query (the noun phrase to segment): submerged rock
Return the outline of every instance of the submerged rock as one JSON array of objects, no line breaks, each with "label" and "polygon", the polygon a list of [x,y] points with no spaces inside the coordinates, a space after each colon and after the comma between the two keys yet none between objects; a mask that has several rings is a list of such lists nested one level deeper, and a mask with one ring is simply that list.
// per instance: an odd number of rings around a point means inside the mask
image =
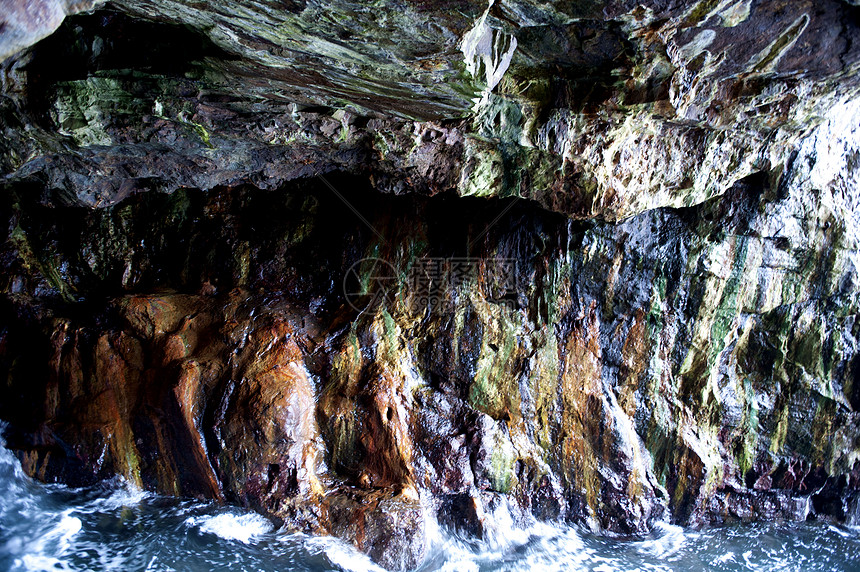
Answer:
[{"label": "submerged rock", "polygon": [[[0,253],[0,419],[9,423],[7,441],[30,475],[82,485],[118,474],[147,489],[242,504],[270,515],[290,529],[345,538],[390,569],[419,567],[436,522],[460,535],[494,541],[506,527],[561,520],[620,537],[647,533],[658,519],[693,525],[739,520],[819,519],[855,523],[860,489],[860,388],[858,266],[860,119],[856,6],[848,2],[701,2],[456,3],[254,2],[122,0],[66,20],[55,34],[4,61],[0,113],[0,218],[6,226]],[[67,7],[47,24],[26,20],[30,36],[0,28],[0,43],[11,53],[51,31]]]}]

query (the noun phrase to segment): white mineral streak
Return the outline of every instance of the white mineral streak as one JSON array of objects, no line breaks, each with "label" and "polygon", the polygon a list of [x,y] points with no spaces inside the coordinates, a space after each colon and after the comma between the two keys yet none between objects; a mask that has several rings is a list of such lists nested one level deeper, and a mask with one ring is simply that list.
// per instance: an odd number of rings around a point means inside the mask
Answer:
[{"label": "white mineral streak", "polygon": [[745,21],[749,18],[751,6],[751,0],[742,0],[744,1],[734,2],[727,6],[719,10],[718,14],[722,20],[722,27],[734,27]]},{"label": "white mineral streak", "polygon": [[[475,101],[479,105],[498,84],[509,67],[517,46],[516,38],[500,30],[495,29],[487,23],[489,12],[495,0],[490,0],[488,7],[474,26],[464,35],[461,46],[467,71],[478,81],[482,80],[486,85],[482,97]],[[483,71],[484,78],[480,78]]]},{"label": "white mineral streak", "polygon": [[706,29],[699,32],[691,42],[679,48],[679,51],[682,58],[688,61],[693,59],[708,48],[713,42],[717,35],[715,31],[710,29]]},{"label": "white mineral streak", "polygon": [[781,157],[771,154],[771,164],[783,163],[787,169],[783,186],[789,192],[786,199],[769,206],[768,216],[760,218],[758,233],[767,237],[783,237],[807,249],[828,219],[832,218],[844,226],[843,244],[850,247],[845,253],[856,269],[858,264],[856,251],[860,226],[860,197],[857,192],[860,183],[860,102],[847,100],[834,103],[818,125],[802,140],[791,146],[796,152],[792,160],[790,153],[783,152]]},{"label": "white mineral streak", "polygon": [[775,71],[780,60],[792,48],[803,33],[809,24],[811,18],[805,13],[800,16],[781,34],[770,44],[753,57],[747,65],[748,68],[760,72],[770,72]]},{"label": "white mineral streak", "polygon": [[[856,281],[860,262],[860,192],[860,101],[851,100],[833,105],[821,123],[799,144],[788,184],[790,203],[785,210],[774,217],[772,226],[761,231],[769,235],[786,235],[793,240],[814,241],[823,239],[822,233],[833,223],[841,225],[842,234],[840,244],[834,245],[839,251],[836,267],[842,270],[832,280],[838,280],[843,273],[853,273]],[[793,213],[805,213],[802,218]]]},{"label": "white mineral streak", "polygon": [[[615,421],[614,431],[617,438],[617,454],[627,456],[631,469],[627,490],[631,497],[636,496],[636,491],[647,490],[651,487],[648,477],[654,472],[653,461],[644,442],[636,431],[632,420],[619,404],[615,391],[608,384],[604,384],[604,395],[606,400],[607,416]],[[655,486],[660,487],[664,497],[668,497],[668,493],[655,482]]]},{"label": "white mineral streak", "polygon": [[860,197],[857,192],[860,187],[860,166],[857,161],[860,157],[860,101],[854,100],[835,105],[829,112],[824,122],[801,145],[800,153],[809,157],[814,157],[814,163],[809,172],[809,181],[814,189],[829,189],[830,193],[826,195],[835,210],[839,210],[846,220],[850,220],[855,229],[860,227]]}]

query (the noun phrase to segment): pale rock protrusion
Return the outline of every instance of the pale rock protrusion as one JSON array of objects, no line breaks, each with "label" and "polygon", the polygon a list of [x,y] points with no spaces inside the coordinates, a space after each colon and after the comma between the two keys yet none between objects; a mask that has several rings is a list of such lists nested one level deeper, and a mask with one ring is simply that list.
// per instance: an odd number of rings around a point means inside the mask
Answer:
[{"label": "pale rock protrusion", "polygon": [[67,15],[90,9],[105,0],[0,0],[0,60],[3,60],[32,45],[51,34],[58,28]]}]

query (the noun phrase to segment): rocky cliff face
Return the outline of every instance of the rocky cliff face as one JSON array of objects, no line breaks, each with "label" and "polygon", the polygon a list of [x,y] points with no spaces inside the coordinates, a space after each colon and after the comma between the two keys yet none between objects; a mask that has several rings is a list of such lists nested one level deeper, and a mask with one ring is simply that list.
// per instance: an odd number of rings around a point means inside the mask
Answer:
[{"label": "rocky cliff face", "polygon": [[7,441],[33,476],[83,484],[117,474],[159,492],[221,499],[254,507],[297,529],[346,538],[390,569],[418,566],[433,522],[467,535],[490,538],[501,522],[569,521],[611,534],[642,534],[658,519],[694,524],[757,519],[845,519],[860,503],[860,376],[858,304],[860,145],[858,9],[849,2],[703,1],[317,3],[123,0],[63,19],[91,4],[5,0],[0,42],[5,59],[0,104],[0,216],[7,228],[0,252],[0,418],[8,422]]}]

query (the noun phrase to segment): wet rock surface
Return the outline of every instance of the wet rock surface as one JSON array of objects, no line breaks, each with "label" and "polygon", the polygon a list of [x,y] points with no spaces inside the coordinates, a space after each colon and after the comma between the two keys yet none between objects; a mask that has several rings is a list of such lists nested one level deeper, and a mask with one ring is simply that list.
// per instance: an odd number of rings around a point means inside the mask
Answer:
[{"label": "wet rock surface", "polygon": [[29,36],[9,27],[24,4],[9,0],[0,43],[12,55],[2,63],[0,163],[0,418],[8,423],[6,440],[30,475],[81,485],[118,474],[147,489],[250,506],[296,530],[343,537],[391,570],[420,566],[434,522],[467,537],[490,538],[505,526],[560,520],[619,537],[646,533],[660,518],[694,526],[738,520],[820,520],[856,523],[860,490],[860,375],[858,305],[860,106],[857,102],[857,6],[841,1],[491,3],[199,2],[124,0],[60,20],[90,5],[57,6],[56,19],[26,21]]},{"label": "wet rock surface", "polygon": [[[2,418],[10,420],[9,446],[19,452],[27,470],[43,479],[85,483],[118,473],[149,488],[174,494],[220,498],[262,510],[303,531],[341,535],[392,568],[410,568],[421,561],[428,517],[468,536],[491,535],[501,513],[513,523],[565,520],[622,536],[646,532],[655,518],[688,524],[759,519],[847,519],[858,484],[858,416],[853,401],[856,355],[854,266],[838,260],[856,252],[835,224],[826,257],[814,232],[762,238],[773,212],[797,206],[794,186],[776,194],[763,177],[746,181],[727,196],[684,211],[658,210],[616,224],[579,225],[530,205],[446,197],[429,199],[377,196],[366,182],[344,177],[331,180],[339,188],[359,188],[348,195],[381,237],[367,227],[318,180],[276,193],[251,188],[141,195],[109,209],[51,208],[22,198],[4,207],[9,233],[5,246]],[[473,240],[469,260],[504,260],[520,280],[500,285],[493,271],[480,267],[458,282],[436,273],[433,296],[420,295],[410,269],[426,260],[466,260],[466,247]],[[397,270],[382,296],[347,299],[341,285],[355,267],[372,282],[376,274],[360,260],[375,255]],[[791,280],[785,269],[803,264],[814,280]],[[456,205],[460,214],[436,223]],[[820,305],[839,305],[836,316]]]},{"label": "wet rock surface", "polygon": [[339,170],[371,178],[379,191],[432,194],[452,190],[461,195],[524,197],[576,218],[618,220],[653,208],[691,206],[722,194],[748,175],[785,169],[797,144],[833,108],[857,98],[857,8],[839,0],[820,2],[751,1],[551,3],[538,6],[525,2],[447,3],[261,2],[240,3],[130,0],[101,6],[97,12],[68,18],[56,34],[4,63],[4,96],[0,110],[6,138],[0,147],[0,164],[5,183],[32,182],[60,201],[89,206],[111,205],[136,192],[251,183],[271,190],[291,180]]}]

